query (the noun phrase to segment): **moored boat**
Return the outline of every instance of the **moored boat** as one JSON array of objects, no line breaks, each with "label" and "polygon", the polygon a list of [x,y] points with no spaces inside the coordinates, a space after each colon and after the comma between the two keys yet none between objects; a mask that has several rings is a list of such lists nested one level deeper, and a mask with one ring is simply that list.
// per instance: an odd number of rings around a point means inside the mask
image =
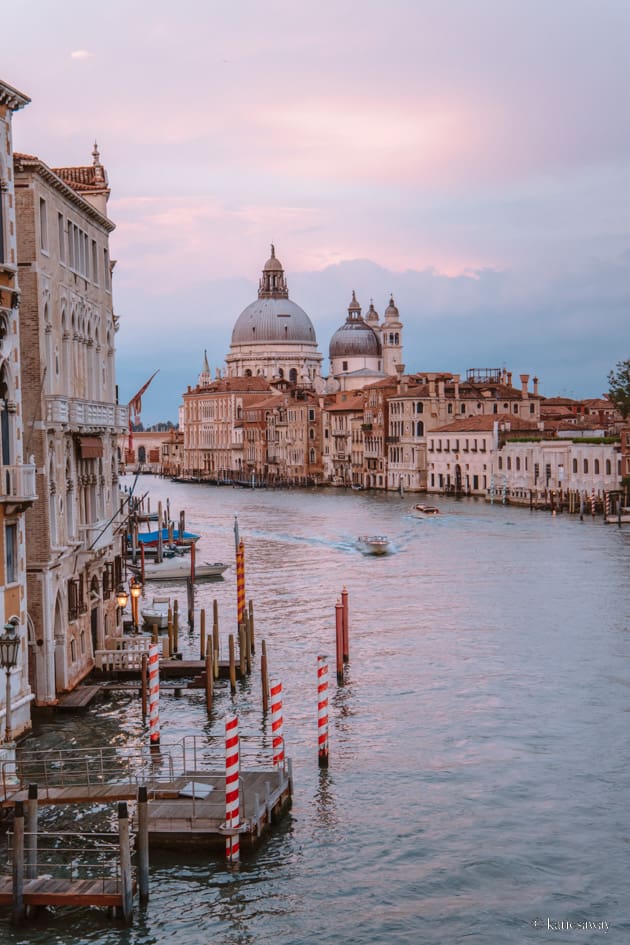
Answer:
[{"label": "moored boat", "polygon": [[[187,580],[191,575],[191,567],[190,560],[177,557],[158,563],[152,562],[144,564],[144,581],[173,580]],[[220,562],[213,563],[200,561],[195,566],[195,579],[220,577],[230,565]],[[128,564],[128,568],[140,575],[141,569],[137,563],[135,566]]]},{"label": "moored boat", "polygon": [[[172,543],[177,545],[188,544],[199,541],[200,536],[194,533],[185,531],[182,532],[178,529],[173,529],[172,534]],[[154,531],[138,532],[137,538],[138,542],[146,546],[153,546],[158,544],[159,534],[159,530],[152,530]],[[166,544],[170,542],[169,532],[169,528],[162,528],[162,541]]]},{"label": "moored boat", "polygon": [[378,535],[368,536],[370,535],[364,535],[357,538],[357,546],[364,554],[381,555],[388,553],[390,542],[386,536]]},{"label": "moored boat", "polygon": [[154,597],[151,605],[141,609],[141,615],[145,623],[151,627],[156,626],[159,630],[168,629],[168,613],[170,605],[170,598],[166,597]]}]

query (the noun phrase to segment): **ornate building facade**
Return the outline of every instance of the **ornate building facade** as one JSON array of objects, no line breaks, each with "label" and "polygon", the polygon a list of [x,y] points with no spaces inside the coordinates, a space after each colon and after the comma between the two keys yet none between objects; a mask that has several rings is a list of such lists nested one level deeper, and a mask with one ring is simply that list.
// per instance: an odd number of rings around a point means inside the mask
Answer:
[{"label": "ornate building facade", "polygon": [[[0,474],[0,634],[8,623],[19,637],[18,663],[9,676],[10,710],[7,714],[6,685],[0,686],[0,724],[4,726],[4,744],[10,743],[11,736],[21,734],[30,728],[32,692],[29,682],[29,636],[26,570],[26,538],[25,513],[36,499],[35,465],[30,456],[29,432],[23,417],[22,370],[20,346],[20,285],[18,281],[18,266],[12,140],[12,118],[14,113],[29,103],[28,97],[0,80],[0,430],[2,447]],[[0,757],[6,757],[6,750],[0,750]]]},{"label": "ornate building facade", "polygon": [[19,260],[22,292],[21,343],[24,361],[24,400],[26,439],[37,466],[38,502],[28,511],[28,587],[31,634],[29,639],[31,684],[39,704],[54,704],[59,694],[74,688],[94,667],[94,653],[118,632],[115,591],[121,576],[120,540],[114,522],[118,506],[117,436],[127,429],[127,408],[117,405],[114,360],[117,320],[113,312],[109,235],[115,226],[107,216],[108,182],[95,145],[92,165],[52,169],[36,156],[14,155]]}]

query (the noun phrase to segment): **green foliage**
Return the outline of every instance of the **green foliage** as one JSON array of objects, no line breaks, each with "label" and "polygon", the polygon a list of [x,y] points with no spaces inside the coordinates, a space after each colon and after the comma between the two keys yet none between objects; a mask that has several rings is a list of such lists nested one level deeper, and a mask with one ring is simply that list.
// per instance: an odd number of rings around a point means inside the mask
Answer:
[{"label": "green foliage", "polygon": [[630,414],[630,360],[616,362],[616,369],[608,374],[609,391],[608,394],[609,399],[613,402],[625,420]]}]

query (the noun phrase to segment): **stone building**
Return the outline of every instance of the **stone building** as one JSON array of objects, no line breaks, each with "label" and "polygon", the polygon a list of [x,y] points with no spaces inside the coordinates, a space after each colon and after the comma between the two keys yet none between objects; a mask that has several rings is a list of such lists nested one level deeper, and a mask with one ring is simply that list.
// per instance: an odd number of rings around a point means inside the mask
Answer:
[{"label": "stone building", "polygon": [[363,452],[358,449],[356,442],[357,425],[363,424],[365,396],[361,391],[341,392],[326,396],[323,405],[323,467],[325,480],[335,485],[361,484],[361,480],[357,478],[358,470],[356,464],[358,454]]},{"label": "stone building", "polygon": [[270,257],[265,264],[259,284],[258,297],[241,312],[234,325],[229,353],[226,357],[227,373],[230,377],[247,376],[261,377],[269,381],[286,379],[295,387],[314,388],[321,379],[322,356],[317,349],[315,330],[309,317],[303,309],[289,298],[287,283],[282,265],[275,255],[275,249],[272,244]]},{"label": "stone building", "polygon": [[239,479],[244,475],[245,445],[243,435],[243,422],[246,409],[253,404],[269,397],[272,389],[263,376],[227,376],[211,381],[205,360],[196,388],[189,387],[183,397],[183,473],[186,477],[210,480]]},{"label": "stone building", "polygon": [[[20,294],[21,284],[18,280],[18,266],[12,140],[12,114],[30,103],[28,97],[0,80],[0,431],[2,448],[0,478],[0,634],[7,624],[13,627],[19,639],[18,663],[9,676],[10,694],[9,733],[4,727],[2,740],[6,746],[11,744],[11,735],[20,735],[30,728],[32,692],[29,682],[29,640],[32,634],[28,619],[26,567],[26,541],[25,512],[36,499],[35,465],[31,457],[30,428],[24,421],[22,387],[22,365],[20,347]],[[6,686],[3,674],[0,690],[0,725],[7,726]],[[0,761],[8,757],[6,748],[0,748]]]},{"label": "stone building", "polygon": [[92,165],[52,169],[36,156],[14,154],[19,266],[22,292],[20,338],[24,367],[23,399],[28,450],[36,457],[38,502],[27,512],[29,613],[32,623],[30,646],[31,683],[39,704],[54,704],[59,694],[72,689],[94,668],[94,653],[119,631],[115,592],[121,576],[120,540],[114,519],[118,508],[117,438],[127,427],[127,409],[116,403],[114,356],[117,319],[113,312],[109,236],[114,226],[107,214],[109,184],[95,144]]}]

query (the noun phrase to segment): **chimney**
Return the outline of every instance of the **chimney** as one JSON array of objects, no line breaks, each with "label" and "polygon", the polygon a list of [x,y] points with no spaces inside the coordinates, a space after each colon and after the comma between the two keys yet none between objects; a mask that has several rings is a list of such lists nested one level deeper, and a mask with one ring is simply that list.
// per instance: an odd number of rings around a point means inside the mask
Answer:
[{"label": "chimney", "polygon": [[459,392],[460,374],[453,374],[454,394],[455,398],[458,402],[459,398]]},{"label": "chimney", "polygon": [[445,383],[443,379],[438,379],[438,397],[442,402],[445,398]]},{"label": "chimney", "polygon": [[538,388],[539,380],[536,376],[533,379],[533,394],[538,397]]},{"label": "chimney", "polygon": [[528,390],[529,374],[519,374],[522,387],[522,397],[526,399],[528,396]]},{"label": "chimney", "polygon": [[435,398],[436,393],[435,384],[435,380],[431,377],[428,382],[429,390],[429,396],[431,399]]},{"label": "chimney", "polygon": [[506,373],[507,381],[507,386],[512,387],[512,373],[513,372],[509,371]]}]

